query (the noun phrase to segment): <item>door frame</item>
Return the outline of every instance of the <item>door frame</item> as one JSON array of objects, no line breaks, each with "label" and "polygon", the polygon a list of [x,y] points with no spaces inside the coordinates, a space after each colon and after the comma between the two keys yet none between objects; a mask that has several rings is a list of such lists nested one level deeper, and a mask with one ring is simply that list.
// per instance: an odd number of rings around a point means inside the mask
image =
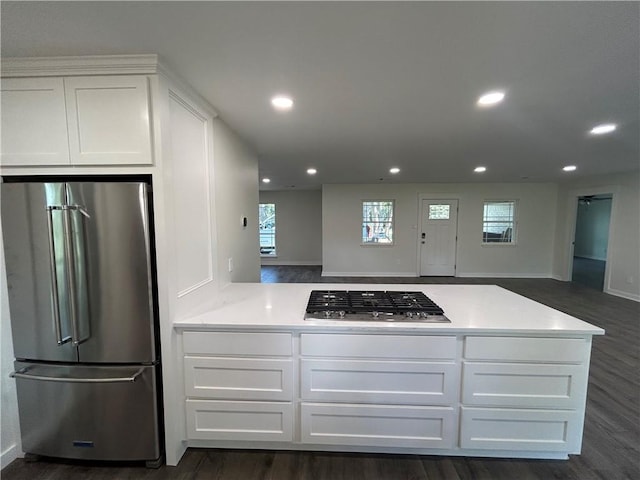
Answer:
[{"label": "door frame", "polygon": [[458,252],[459,246],[457,238],[458,236],[458,228],[460,221],[459,216],[461,195],[458,193],[422,193],[418,194],[417,207],[417,223],[415,227],[416,257],[416,277],[420,277],[421,265],[420,230],[422,219],[422,210],[423,200],[456,200],[458,203],[458,214],[456,222],[456,240],[455,253],[456,263],[454,269],[454,278],[458,276],[457,262],[459,251]]},{"label": "door frame", "polygon": [[611,246],[614,236],[614,224],[620,188],[616,186],[600,186],[596,187],[583,187],[578,189],[570,190],[568,197],[567,216],[567,236],[565,244],[565,253],[567,256],[566,268],[564,272],[564,277],[565,281],[572,282],[574,246],[577,222],[578,203],[580,197],[591,195],[606,194],[611,194],[612,198],[610,219],[608,235],[607,251],[603,287],[603,293],[610,293],[611,269]]}]

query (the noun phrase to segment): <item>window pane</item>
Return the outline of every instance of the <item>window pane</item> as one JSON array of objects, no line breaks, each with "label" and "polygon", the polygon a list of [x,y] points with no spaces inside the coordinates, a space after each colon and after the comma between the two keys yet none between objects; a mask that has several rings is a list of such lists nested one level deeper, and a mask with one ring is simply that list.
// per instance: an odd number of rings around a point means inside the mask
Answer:
[{"label": "window pane", "polygon": [[275,241],[276,221],[275,204],[259,204],[259,232],[260,254],[263,255],[276,255],[276,245]]},{"label": "window pane", "polygon": [[370,244],[374,243],[389,244],[393,242],[393,201],[362,201],[363,208],[362,227],[362,243]]},{"label": "window pane", "polygon": [[513,243],[514,237],[513,233],[515,226],[515,201],[504,201],[502,202],[484,202],[483,225],[483,243]]},{"label": "window pane", "polygon": [[429,205],[429,209],[428,218],[429,220],[448,219],[450,218],[450,205],[446,204],[447,205]]}]

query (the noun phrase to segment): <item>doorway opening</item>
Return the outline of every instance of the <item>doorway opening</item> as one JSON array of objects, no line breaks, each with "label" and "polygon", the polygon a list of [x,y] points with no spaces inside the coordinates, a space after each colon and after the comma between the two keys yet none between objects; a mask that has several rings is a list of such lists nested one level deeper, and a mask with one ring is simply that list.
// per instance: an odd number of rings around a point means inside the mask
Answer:
[{"label": "doorway opening", "polygon": [[578,197],[575,234],[574,239],[572,276],[571,280],[582,285],[602,291],[604,290],[612,203],[612,194],[605,193],[593,195],[585,195]]}]

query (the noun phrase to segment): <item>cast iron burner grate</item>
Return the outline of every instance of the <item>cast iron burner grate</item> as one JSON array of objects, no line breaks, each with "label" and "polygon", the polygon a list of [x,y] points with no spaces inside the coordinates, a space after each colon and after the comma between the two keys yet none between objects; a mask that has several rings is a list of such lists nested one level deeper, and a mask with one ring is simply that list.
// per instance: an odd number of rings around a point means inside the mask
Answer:
[{"label": "cast iron burner grate", "polygon": [[362,290],[354,291],[313,290],[310,295],[306,311],[305,319],[319,319],[363,320],[374,319],[392,321],[402,320],[407,321],[433,321],[448,322],[442,309],[423,293],[418,291],[366,291]]}]

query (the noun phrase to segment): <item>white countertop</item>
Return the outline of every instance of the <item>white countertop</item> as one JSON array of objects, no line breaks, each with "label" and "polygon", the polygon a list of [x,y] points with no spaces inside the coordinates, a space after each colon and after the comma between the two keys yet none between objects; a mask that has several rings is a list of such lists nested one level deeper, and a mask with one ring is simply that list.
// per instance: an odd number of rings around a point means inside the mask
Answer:
[{"label": "white countertop", "polygon": [[[397,332],[462,333],[544,334],[565,335],[574,334],[603,335],[605,330],[554,309],[494,285],[380,284],[282,284],[234,283],[223,288],[217,307],[198,315],[176,321],[173,326],[178,329],[247,328],[254,330],[271,329],[341,331],[372,331]],[[325,320],[303,320],[310,291],[315,290],[389,290],[422,291],[444,310],[451,323],[386,322],[364,322]]]}]

